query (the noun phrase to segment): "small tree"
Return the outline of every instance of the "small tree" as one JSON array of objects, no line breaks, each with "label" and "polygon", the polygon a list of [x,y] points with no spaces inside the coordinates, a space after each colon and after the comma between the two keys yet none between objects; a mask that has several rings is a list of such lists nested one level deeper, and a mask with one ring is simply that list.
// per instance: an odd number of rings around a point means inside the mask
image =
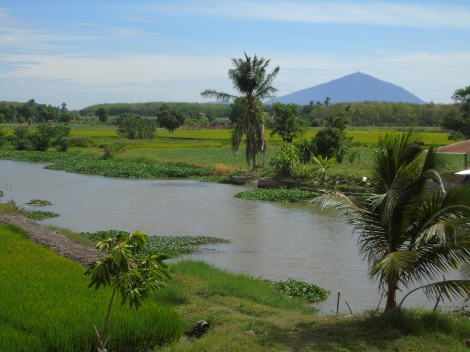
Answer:
[{"label": "small tree", "polygon": [[160,126],[168,130],[169,133],[173,133],[173,131],[183,125],[186,117],[187,116],[183,113],[171,108],[168,104],[163,104],[157,114],[157,121]]},{"label": "small tree", "polygon": [[170,258],[166,255],[156,255],[154,254],[145,256],[140,254],[143,249],[148,237],[146,234],[137,231],[126,239],[106,237],[103,241],[97,243],[96,248],[102,252],[107,252],[108,256],[97,261],[91,264],[84,275],[91,275],[91,282],[88,288],[95,287],[96,290],[101,286],[112,286],[113,290],[101,334],[100,335],[95,325],[94,329],[99,341],[101,351],[105,351],[107,343],[110,337],[107,333],[107,326],[110,313],[114,298],[117,291],[121,294],[121,305],[129,304],[137,310],[150,293],[163,287],[163,281],[170,278],[167,271],[168,265],[162,261]]},{"label": "small tree", "polygon": [[270,164],[274,166],[276,170],[278,176],[282,178],[285,177],[295,177],[298,170],[300,166],[300,161],[297,148],[293,145],[288,143],[284,143],[281,147],[270,160]]},{"label": "small tree", "polygon": [[348,137],[345,130],[347,125],[350,121],[350,106],[348,106],[343,110],[335,110],[331,115],[326,118],[325,127],[319,131],[317,133],[312,139],[312,147],[316,155],[321,155],[327,158],[335,157],[338,162],[341,163],[343,157],[346,153],[349,146],[352,140],[352,137]]},{"label": "small tree", "polygon": [[119,115],[117,121],[119,125],[117,132],[122,135],[129,139],[152,139],[155,132],[155,125],[151,124],[149,120],[142,118],[138,115],[130,113],[126,113]]},{"label": "small tree", "polygon": [[322,155],[318,155],[318,157],[313,156],[313,159],[315,163],[319,165],[320,169],[320,171],[321,181],[324,182],[326,178],[326,174],[327,170],[328,169],[333,166],[336,160],[335,158],[323,158]]},{"label": "small tree", "polygon": [[13,134],[12,143],[16,150],[26,150],[30,149],[30,141],[28,138],[28,127],[26,126],[19,126],[14,129]]},{"label": "small tree", "polygon": [[284,142],[292,143],[293,139],[303,135],[304,131],[301,120],[298,117],[300,110],[299,106],[292,104],[274,103],[272,112],[273,114],[273,119],[271,136],[278,134],[282,138]]},{"label": "small tree", "polygon": [[101,107],[96,111],[96,115],[98,118],[100,122],[105,123],[108,119],[109,116],[108,109],[104,107]]}]

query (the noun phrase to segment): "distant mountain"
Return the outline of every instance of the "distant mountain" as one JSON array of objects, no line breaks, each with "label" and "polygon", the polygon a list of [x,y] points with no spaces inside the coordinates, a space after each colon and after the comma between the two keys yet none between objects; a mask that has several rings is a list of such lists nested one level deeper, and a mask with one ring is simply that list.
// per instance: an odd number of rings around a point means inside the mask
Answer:
[{"label": "distant mountain", "polygon": [[331,103],[375,101],[380,102],[405,102],[410,103],[425,104],[425,102],[403,88],[393,84],[375,78],[369,75],[359,72],[357,72],[332,81],[286,95],[265,103],[281,102],[286,104],[291,103],[302,105],[307,105],[312,101],[316,102],[319,101],[323,103],[328,96],[331,100]]}]

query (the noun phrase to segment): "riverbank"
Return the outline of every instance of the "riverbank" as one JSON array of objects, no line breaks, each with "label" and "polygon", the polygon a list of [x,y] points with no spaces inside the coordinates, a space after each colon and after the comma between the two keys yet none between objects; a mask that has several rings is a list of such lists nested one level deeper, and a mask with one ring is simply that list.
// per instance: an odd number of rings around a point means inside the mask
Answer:
[{"label": "riverbank", "polygon": [[[408,351],[466,351],[465,343],[470,326],[468,318],[462,315],[406,310],[384,314],[366,312],[354,315],[343,314],[320,317],[316,317],[312,308],[305,305],[306,302],[296,300],[274,291],[271,282],[244,275],[237,275],[211,266],[202,262],[183,260],[171,266],[170,271],[173,280],[167,283],[165,289],[158,292],[149,299],[153,302],[160,302],[174,310],[182,321],[183,337],[177,342],[153,349],[155,351],[212,351],[216,350],[233,351]],[[39,234],[45,229],[29,220],[10,215],[5,218],[26,229],[30,237],[43,238],[47,241],[36,248],[47,247],[48,236],[57,236],[48,231]],[[207,333],[199,338],[193,338],[188,335],[192,328],[199,320],[206,320],[211,325]],[[49,314],[58,314],[51,305],[48,309]],[[43,333],[51,333],[55,326],[46,328]],[[28,285],[34,285],[34,279],[30,279]],[[42,306],[41,301],[35,301],[36,306]],[[2,281],[9,276],[2,276]]]}]

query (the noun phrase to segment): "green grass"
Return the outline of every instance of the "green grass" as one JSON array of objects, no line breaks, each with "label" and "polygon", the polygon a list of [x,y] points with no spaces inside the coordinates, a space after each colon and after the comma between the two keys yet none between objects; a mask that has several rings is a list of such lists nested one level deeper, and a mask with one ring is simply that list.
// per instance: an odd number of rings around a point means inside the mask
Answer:
[{"label": "green grass", "polygon": [[319,317],[312,316],[312,309],[305,306],[305,300],[298,300],[276,291],[273,283],[243,275],[235,275],[201,262],[183,261],[172,266],[170,272],[174,280],[166,289],[158,292],[158,299],[172,305],[178,312],[184,322],[184,331],[188,333],[199,320],[206,320],[210,325],[209,331],[199,339],[187,339],[158,350],[166,352],[199,351],[338,351],[427,351],[467,351],[465,344],[470,326],[470,322],[467,317],[426,311],[406,310],[382,314],[366,312],[353,316],[338,315]]},{"label": "green grass", "polygon": [[[0,270],[0,351],[36,351],[89,351],[96,350],[96,337],[93,331],[93,325],[102,326],[111,294],[111,290],[102,288],[98,290],[87,289],[89,278],[83,275],[85,268],[46,249],[30,242],[26,233],[13,225],[0,226],[0,235],[2,239]],[[109,347],[109,351],[143,351],[154,346],[178,340],[182,330],[181,321],[172,309],[153,299],[148,299],[139,311],[131,310],[128,306],[121,307],[118,298],[113,306],[108,332],[111,336]]]}]

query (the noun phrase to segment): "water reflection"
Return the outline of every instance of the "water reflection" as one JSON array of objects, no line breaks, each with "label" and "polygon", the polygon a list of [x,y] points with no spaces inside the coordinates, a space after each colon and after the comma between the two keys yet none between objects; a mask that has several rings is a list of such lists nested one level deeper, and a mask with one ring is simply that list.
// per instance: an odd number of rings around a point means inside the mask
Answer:
[{"label": "water reflection", "polygon": [[[5,194],[3,201],[14,199],[18,204],[35,198],[49,200],[54,204],[46,209],[61,214],[59,218],[45,219],[41,223],[70,228],[75,231],[93,231],[115,229],[132,232],[138,229],[151,235],[195,236],[199,235],[219,237],[232,240],[231,244],[205,245],[203,250],[190,256],[208,262],[222,268],[272,280],[285,280],[289,278],[310,282],[331,290],[331,297],[319,307],[326,313],[336,309],[337,292],[341,292],[341,311],[347,311],[345,299],[355,312],[375,307],[380,299],[376,284],[369,282],[366,276],[366,266],[357,255],[356,237],[340,215],[333,211],[319,213],[315,207],[291,204],[248,201],[234,198],[234,194],[250,186],[238,186],[203,183],[192,180],[136,180],[108,178],[47,170],[40,164],[0,160],[0,186]],[[423,296],[417,295],[406,300],[409,305],[431,305]]]}]

